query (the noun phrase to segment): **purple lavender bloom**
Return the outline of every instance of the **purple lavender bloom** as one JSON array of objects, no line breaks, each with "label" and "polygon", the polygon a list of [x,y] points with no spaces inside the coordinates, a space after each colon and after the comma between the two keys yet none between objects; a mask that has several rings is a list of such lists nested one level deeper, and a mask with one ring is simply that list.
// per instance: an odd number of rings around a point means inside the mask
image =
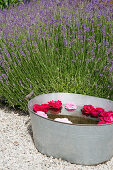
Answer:
[{"label": "purple lavender bloom", "polygon": [[92,24],[94,24],[94,19],[92,19]]},{"label": "purple lavender bloom", "polygon": [[3,80],[1,76],[0,77],[0,81],[3,85]]},{"label": "purple lavender bloom", "polygon": [[[19,82],[20,76],[24,76],[21,79],[23,80],[27,75],[27,69],[29,73],[28,77],[32,77],[33,82],[38,82],[38,76],[34,74],[36,74],[41,65],[49,66],[48,73],[49,75],[49,70],[53,70],[51,73],[56,80],[56,73],[52,65],[57,65],[61,68],[62,72],[61,74],[64,74],[64,70],[69,73],[70,79],[74,72],[71,68],[71,64],[77,66],[73,63],[78,63],[78,71],[79,73],[79,68],[83,69],[86,74],[92,71],[92,67],[94,70],[94,72],[98,71],[98,78],[108,76],[105,83],[107,87],[107,83],[111,83],[113,68],[112,54],[113,54],[111,37],[113,32],[112,25],[112,15],[113,11],[112,6],[108,0],[106,4],[102,0],[100,4],[98,0],[87,1],[81,0],[50,0],[34,1],[34,0],[26,4],[21,4],[18,6],[12,7],[8,10],[0,11],[0,38],[2,38],[7,45],[7,48],[3,42],[0,48],[0,81],[4,83],[7,80],[6,75],[16,76],[15,88],[17,84],[22,86],[26,84],[24,81]],[[28,82],[28,86],[32,86],[30,84],[31,80]],[[100,87],[101,84],[99,84],[96,90]],[[103,87],[106,91],[108,88]],[[88,64],[88,68],[84,67]],[[100,74],[100,70],[104,71]],[[66,77],[64,75],[60,77]],[[43,60],[43,64],[41,63]],[[41,76],[43,77],[43,73]]]},{"label": "purple lavender bloom", "polygon": [[99,49],[101,45],[101,44],[99,42],[98,47]]},{"label": "purple lavender bloom", "polygon": [[89,27],[86,27],[86,31],[89,32]]},{"label": "purple lavender bloom", "polygon": [[113,66],[113,59],[111,59],[111,63]]},{"label": "purple lavender bloom", "polygon": [[109,16],[107,16],[107,21],[109,21]]},{"label": "purple lavender bloom", "polygon": [[91,41],[88,37],[87,40],[89,43]]},{"label": "purple lavender bloom", "polygon": [[98,60],[99,62],[101,59],[101,57],[99,57]]},{"label": "purple lavender bloom", "polygon": [[100,88],[103,88],[103,86],[100,86]]},{"label": "purple lavender bloom", "polygon": [[101,77],[104,75],[102,74],[98,75]]},{"label": "purple lavender bloom", "polygon": [[72,60],[72,62],[76,63],[76,60]]},{"label": "purple lavender bloom", "polygon": [[105,26],[103,26],[102,31],[103,32],[103,36],[105,36]]},{"label": "purple lavender bloom", "polygon": [[32,84],[30,82],[30,88],[32,88]]}]

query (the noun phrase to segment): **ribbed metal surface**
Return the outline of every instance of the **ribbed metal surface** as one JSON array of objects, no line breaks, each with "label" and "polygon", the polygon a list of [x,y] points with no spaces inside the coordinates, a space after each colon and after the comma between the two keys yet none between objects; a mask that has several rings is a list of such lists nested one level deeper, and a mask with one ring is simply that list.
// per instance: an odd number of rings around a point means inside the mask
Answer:
[{"label": "ribbed metal surface", "polygon": [[30,114],[33,133],[34,142],[36,147],[41,153],[58,158],[61,158],[70,162],[73,163],[85,165],[92,165],[101,163],[110,159],[113,155],[113,124],[101,125],[94,125],[68,124],[64,123],[56,122],[52,120],[46,119],[37,115],[33,113],[33,105],[35,104],[39,104],[48,103],[48,101],[53,100],[61,100],[64,105],[68,102],[73,102],[77,104],[75,105],[82,106],[86,104],[91,104],[96,107],[101,107],[105,109],[106,111],[111,110],[113,110],[113,101],[112,101],[105,99],[89,96],[77,94],[69,93],[49,93],[51,94],[46,94],[40,95],[36,97],[29,101],[28,106],[29,112]]}]

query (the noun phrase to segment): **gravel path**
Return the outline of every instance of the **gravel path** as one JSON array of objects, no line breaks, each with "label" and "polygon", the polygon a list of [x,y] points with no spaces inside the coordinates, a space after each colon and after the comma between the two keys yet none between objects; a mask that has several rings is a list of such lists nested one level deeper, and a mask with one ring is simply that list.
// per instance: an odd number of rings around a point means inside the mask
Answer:
[{"label": "gravel path", "polygon": [[29,116],[27,116],[23,114],[18,111],[9,110],[5,107],[1,107],[0,110],[0,170],[113,170],[113,158],[109,161],[104,164],[102,164],[95,166],[84,166],[80,165],[72,164],[66,161],[64,161],[60,159],[55,159],[51,157],[47,157],[47,156],[40,153],[35,147],[32,138],[32,133]]}]

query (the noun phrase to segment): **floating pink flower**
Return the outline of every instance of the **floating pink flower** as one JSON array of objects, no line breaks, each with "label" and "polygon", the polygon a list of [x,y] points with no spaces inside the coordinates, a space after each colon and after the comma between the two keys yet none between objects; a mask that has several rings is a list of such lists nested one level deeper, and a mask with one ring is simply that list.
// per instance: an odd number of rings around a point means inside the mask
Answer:
[{"label": "floating pink flower", "polygon": [[60,109],[62,106],[62,102],[58,100],[59,101],[55,101],[51,100],[53,101],[47,102],[49,103],[48,106],[49,108]]},{"label": "floating pink flower", "polygon": [[73,123],[66,118],[55,118],[57,119],[53,119],[56,121],[66,123],[72,124]]},{"label": "floating pink flower", "polygon": [[66,110],[74,110],[78,107],[73,103],[70,102],[65,105]]},{"label": "floating pink flower", "polygon": [[41,111],[37,111],[36,114],[45,118],[48,118],[47,114],[44,113],[46,112]]}]

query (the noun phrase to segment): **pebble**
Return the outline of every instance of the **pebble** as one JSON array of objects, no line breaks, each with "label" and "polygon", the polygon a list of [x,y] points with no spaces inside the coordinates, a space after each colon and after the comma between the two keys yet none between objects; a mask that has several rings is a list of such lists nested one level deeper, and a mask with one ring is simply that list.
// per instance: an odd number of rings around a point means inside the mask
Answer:
[{"label": "pebble", "polygon": [[47,156],[40,153],[35,147],[32,138],[32,131],[28,130],[29,129],[30,121],[29,122],[30,118],[28,115],[21,114],[20,116],[20,113],[16,111],[16,114],[13,110],[9,110],[9,109],[5,107],[1,107],[0,110],[0,170],[113,170],[113,158],[109,161],[103,164],[100,164],[96,166],[84,166],[80,165],[72,164],[69,162],[65,161],[60,158],[59,159],[51,157],[47,157]]},{"label": "pebble", "polygon": [[17,146],[20,144],[16,141],[15,140],[13,144]]}]

